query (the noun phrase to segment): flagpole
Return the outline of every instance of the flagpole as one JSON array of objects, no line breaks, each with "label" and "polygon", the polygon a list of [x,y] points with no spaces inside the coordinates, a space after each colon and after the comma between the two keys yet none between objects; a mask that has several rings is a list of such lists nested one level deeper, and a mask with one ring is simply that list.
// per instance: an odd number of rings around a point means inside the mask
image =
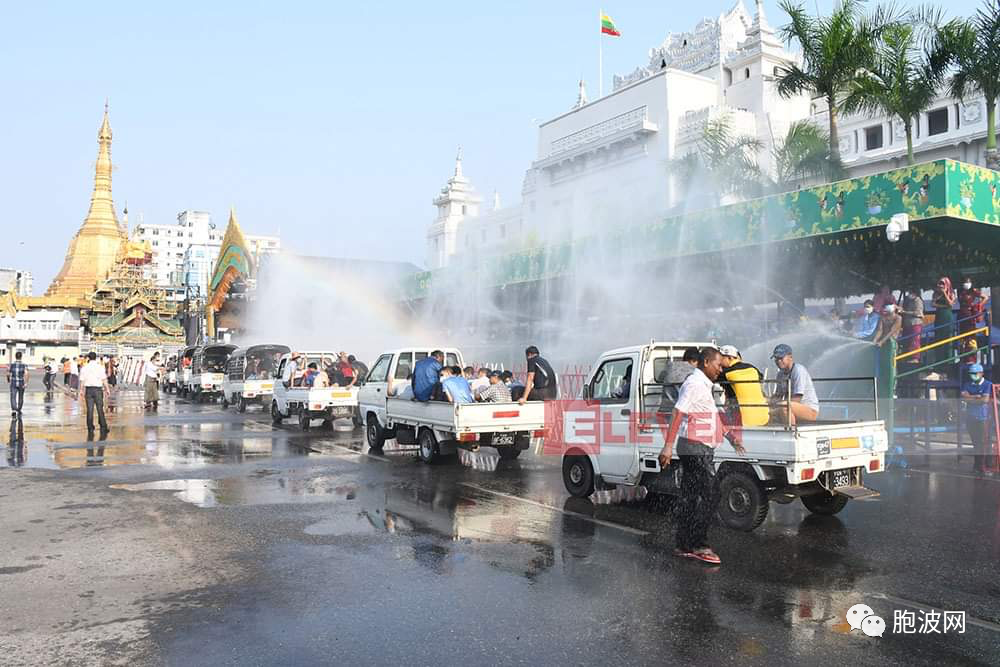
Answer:
[{"label": "flagpole", "polygon": [[[599,93],[598,100],[603,96],[603,54],[602,50],[603,44],[603,30],[599,30],[598,34],[599,40]],[[599,9],[599,27],[601,27],[603,19],[603,9]]]}]

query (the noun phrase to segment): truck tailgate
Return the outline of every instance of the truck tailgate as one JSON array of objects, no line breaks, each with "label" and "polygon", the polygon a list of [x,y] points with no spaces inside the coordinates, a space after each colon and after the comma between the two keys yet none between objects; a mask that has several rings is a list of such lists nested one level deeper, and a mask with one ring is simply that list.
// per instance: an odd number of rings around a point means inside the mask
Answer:
[{"label": "truck tailgate", "polygon": [[545,425],[545,403],[533,400],[522,405],[515,403],[490,403],[462,404],[457,406],[455,426],[456,432],[472,432],[476,433],[495,432],[533,431],[543,429]]}]

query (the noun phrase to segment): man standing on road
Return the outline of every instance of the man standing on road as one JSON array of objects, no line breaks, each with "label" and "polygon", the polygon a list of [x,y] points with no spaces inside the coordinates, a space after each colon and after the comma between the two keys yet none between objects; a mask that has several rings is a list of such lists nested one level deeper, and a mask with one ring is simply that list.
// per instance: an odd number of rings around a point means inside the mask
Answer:
[{"label": "man standing on road", "polygon": [[86,405],[88,437],[93,437],[94,432],[93,413],[96,408],[101,432],[101,438],[105,438],[109,431],[104,412],[104,401],[110,390],[104,365],[97,361],[97,356],[95,352],[90,352],[87,357],[88,363],[80,370],[78,400],[86,400]]},{"label": "man standing on road", "polygon": [[412,385],[415,400],[426,402],[435,397],[435,393],[440,393],[440,376],[445,358],[442,350],[434,350],[431,355],[418,361],[414,367]]},{"label": "man standing on road", "polygon": [[676,541],[675,555],[695,559],[712,564],[720,564],[722,559],[707,545],[707,531],[718,504],[714,459],[714,452],[724,436],[738,453],[745,453],[737,431],[729,429],[721,420],[713,394],[713,384],[723,369],[720,351],[714,348],[705,348],[700,352],[699,367],[683,382],[678,400],[673,410],[669,430],[659,457],[661,468],[666,469],[671,463],[675,438],[682,471],[681,491]]},{"label": "man standing on road", "polygon": [[984,379],[984,370],[982,365],[975,363],[968,367],[969,380],[963,383],[961,389],[961,396],[966,405],[966,427],[973,445],[974,453],[973,472],[982,474],[988,472],[987,462],[988,458],[992,458],[990,430],[989,426],[993,388],[992,383]]},{"label": "man standing on road", "polygon": [[538,348],[530,345],[526,350],[527,368],[527,377],[524,392],[518,402],[521,406],[527,401],[536,401],[553,400],[557,398],[557,380],[556,375],[550,364],[540,356]]},{"label": "man standing on road", "polygon": [[27,368],[22,361],[22,352],[18,350],[15,354],[15,360],[8,368],[8,378],[12,416],[17,417],[22,411],[25,388],[28,380],[28,375]]}]

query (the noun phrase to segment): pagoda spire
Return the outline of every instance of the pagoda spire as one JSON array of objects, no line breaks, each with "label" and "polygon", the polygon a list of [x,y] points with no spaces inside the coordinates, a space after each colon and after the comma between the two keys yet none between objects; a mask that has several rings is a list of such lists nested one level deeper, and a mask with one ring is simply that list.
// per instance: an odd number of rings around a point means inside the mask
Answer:
[{"label": "pagoda spire", "polygon": [[457,180],[463,178],[462,165],[462,148],[460,145],[457,150],[456,161],[454,172],[454,176]]},{"label": "pagoda spire", "polygon": [[73,299],[88,298],[100,279],[104,278],[114,266],[121,243],[127,239],[127,233],[123,233],[115,213],[111,190],[112,174],[111,150],[112,134],[109,118],[109,106],[106,99],[102,122],[98,134],[98,154],[95,168],[94,185],[88,212],[83,223],[70,243],[62,268],[46,292],[46,296]]}]

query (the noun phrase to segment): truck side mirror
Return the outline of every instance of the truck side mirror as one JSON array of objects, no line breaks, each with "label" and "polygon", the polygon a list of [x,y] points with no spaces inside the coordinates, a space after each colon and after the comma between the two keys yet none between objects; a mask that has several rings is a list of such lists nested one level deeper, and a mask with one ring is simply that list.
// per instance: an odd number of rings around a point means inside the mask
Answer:
[{"label": "truck side mirror", "polygon": [[587,399],[591,398],[592,392],[591,386],[588,384],[583,386],[583,399]]}]

